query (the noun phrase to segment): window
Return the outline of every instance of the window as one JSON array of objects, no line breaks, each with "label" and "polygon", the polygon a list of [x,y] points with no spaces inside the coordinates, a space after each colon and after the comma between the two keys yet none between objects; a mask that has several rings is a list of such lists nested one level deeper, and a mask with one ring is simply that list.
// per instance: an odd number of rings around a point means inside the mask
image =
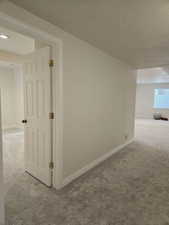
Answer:
[{"label": "window", "polygon": [[154,92],[154,108],[165,109],[169,109],[169,89],[155,89]]}]

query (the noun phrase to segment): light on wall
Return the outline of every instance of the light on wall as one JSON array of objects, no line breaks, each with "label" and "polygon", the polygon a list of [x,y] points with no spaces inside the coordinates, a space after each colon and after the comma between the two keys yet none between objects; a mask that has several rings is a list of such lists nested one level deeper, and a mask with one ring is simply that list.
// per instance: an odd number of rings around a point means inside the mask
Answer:
[{"label": "light on wall", "polygon": [[0,34],[0,38],[3,39],[8,39],[10,37],[8,35],[1,33]]}]

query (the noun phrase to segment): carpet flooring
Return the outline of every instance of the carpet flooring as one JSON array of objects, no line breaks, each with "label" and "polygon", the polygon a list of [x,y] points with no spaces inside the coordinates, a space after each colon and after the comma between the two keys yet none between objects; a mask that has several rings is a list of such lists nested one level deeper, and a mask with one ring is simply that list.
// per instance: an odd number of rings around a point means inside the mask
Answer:
[{"label": "carpet flooring", "polygon": [[136,136],[135,141],[97,167],[75,181],[62,190],[58,191],[46,187],[26,174],[18,174],[15,181],[7,192],[6,199],[6,224],[9,225],[169,225],[169,122],[164,121],[142,120],[136,121]]},{"label": "carpet flooring", "polygon": [[23,130],[19,129],[8,129],[3,132],[3,148],[4,170],[4,174],[5,192],[8,192],[13,185],[14,185],[18,177],[19,178],[24,172],[24,135]]}]

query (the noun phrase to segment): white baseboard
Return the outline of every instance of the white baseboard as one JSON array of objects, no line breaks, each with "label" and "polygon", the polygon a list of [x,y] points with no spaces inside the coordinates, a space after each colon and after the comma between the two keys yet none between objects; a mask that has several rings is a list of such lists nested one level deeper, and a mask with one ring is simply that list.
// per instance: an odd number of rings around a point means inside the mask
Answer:
[{"label": "white baseboard", "polygon": [[2,126],[2,129],[5,130],[16,128],[15,124],[9,124],[11,125],[6,125]]},{"label": "white baseboard", "polygon": [[61,188],[62,188],[70,183],[74,180],[76,179],[88,171],[96,166],[110,157],[114,154],[118,152],[124,148],[126,146],[133,142],[134,138],[130,140],[119,146],[118,146],[109,152],[97,159],[92,162],[86,166],[79,170],[73,174],[65,178],[62,183]]},{"label": "white baseboard", "polygon": [[17,129],[23,129],[24,128],[22,124],[15,123],[15,124],[6,125],[2,127],[2,130],[14,129],[17,128],[15,129],[19,128]]}]

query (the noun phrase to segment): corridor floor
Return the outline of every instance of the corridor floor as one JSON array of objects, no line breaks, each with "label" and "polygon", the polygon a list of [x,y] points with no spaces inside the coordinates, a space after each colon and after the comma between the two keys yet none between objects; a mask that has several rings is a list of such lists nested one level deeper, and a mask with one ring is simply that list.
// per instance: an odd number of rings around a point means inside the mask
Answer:
[{"label": "corridor floor", "polygon": [[8,225],[169,225],[169,122],[164,121],[142,120],[136,121],[136,137],[133,143],[129,145],[106,161],[62,190],[57,192],[53,189],[49,189],[26,174],[22,174],[16,178],[15,182],[6,195],[6,219]]}]

